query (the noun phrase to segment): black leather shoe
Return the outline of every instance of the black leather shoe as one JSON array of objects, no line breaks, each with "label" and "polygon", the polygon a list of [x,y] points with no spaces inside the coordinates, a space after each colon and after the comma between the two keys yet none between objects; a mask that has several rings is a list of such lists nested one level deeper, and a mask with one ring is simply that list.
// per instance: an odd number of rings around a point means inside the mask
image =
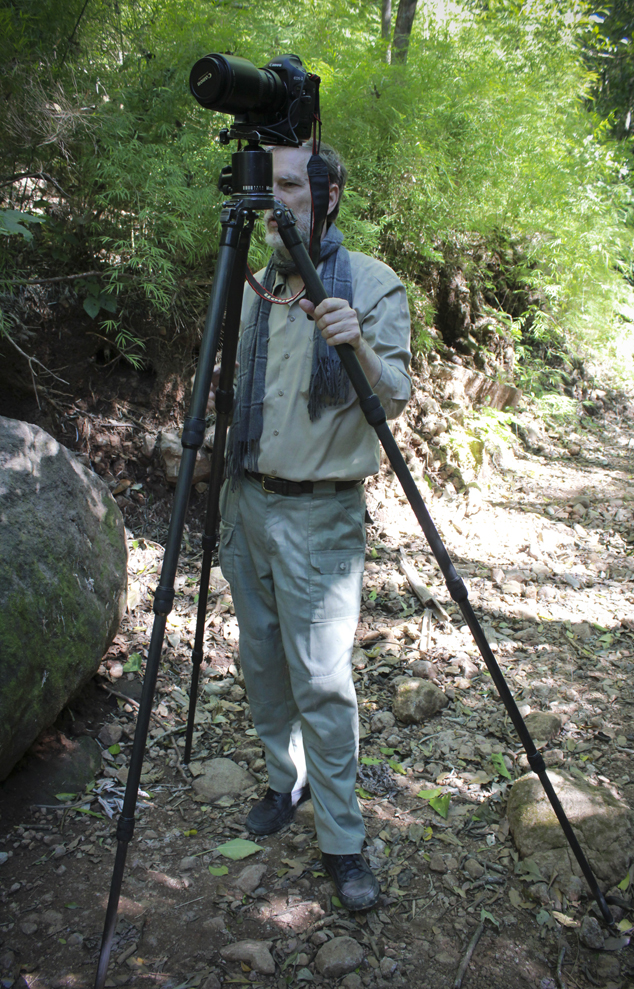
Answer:
[{"label": "black leather shoe", "polygon": [[292,793],[280,793],[269,788],[263,799],[254,804],[246,819],[246,826],[251,833],[265,835],[276,832],[292,821],[296,807],[301,803],[310,798],[310,789],[308,783],[302,788]]},{"label": "black leather shoe", "polygon": [[322,852],[322,860],[327,871],[335,884],[337,895],[344,907],[351,911],[367,910],[376,905],[380,894],[380,886],[370,867],[361,854],[335,855]]}]

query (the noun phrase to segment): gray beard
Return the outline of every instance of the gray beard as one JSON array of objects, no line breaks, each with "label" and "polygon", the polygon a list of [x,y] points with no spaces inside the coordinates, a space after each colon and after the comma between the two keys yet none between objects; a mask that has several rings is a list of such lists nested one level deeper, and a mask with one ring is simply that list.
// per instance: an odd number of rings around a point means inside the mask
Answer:
[{"label": "gray beard", "polygon": [[274,269],[277,273],[285,277],[299,272],[293,259],[289,255],[285,248],[276,248],[271,257],[271,262]]}]

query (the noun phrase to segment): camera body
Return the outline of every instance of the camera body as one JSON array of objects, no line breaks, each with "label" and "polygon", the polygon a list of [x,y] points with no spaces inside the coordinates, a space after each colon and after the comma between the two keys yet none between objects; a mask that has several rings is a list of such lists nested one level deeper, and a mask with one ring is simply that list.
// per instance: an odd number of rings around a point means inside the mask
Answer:
[{"label": "camera body", "polygon": [[314,120],[319,116],[319,77],[306,72],[299,57],[293,54],[278,56],[259,69],[248,60],[238,56],[211,53],[197,61],[190,74],[190,90],[200,105],[210,110],[235,115],[235,120],[225,140],[234,138],[255,139],[274,145],[297,146],[310,138]]}]

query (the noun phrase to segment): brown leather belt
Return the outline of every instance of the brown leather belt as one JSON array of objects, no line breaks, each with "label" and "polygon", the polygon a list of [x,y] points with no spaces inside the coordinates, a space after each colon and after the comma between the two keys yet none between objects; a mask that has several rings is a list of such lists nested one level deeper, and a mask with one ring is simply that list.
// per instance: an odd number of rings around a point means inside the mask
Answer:
[{"label": "brown leather belt", "polygon": [[[292,495],[308,493],[312,493],[319,490],[322,485],[334,483],[332,482],[322,482],[302,481],[298,482],[246,470],[244,474],[260,483],[264,492],[285,495]],[[360,480],[349,480],[345,481],[335,481],[334,486],[335,491],[342,491],[352,488],[364,482]]]}]

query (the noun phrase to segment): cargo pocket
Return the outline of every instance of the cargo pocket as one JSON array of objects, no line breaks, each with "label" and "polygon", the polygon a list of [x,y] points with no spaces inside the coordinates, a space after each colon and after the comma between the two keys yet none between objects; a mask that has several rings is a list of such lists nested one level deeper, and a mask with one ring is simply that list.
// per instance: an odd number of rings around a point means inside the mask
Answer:
[{"label": "cargo pocket", "polygon": [[322,550],[310,553],[310,582],[311,622],[334,621],[351,618],[358,619],[361,601],[362,580],[364,567],[364,552],[362,547],[357,550],[343,549]]},{"label": "cargo pocket", "polygon": [[221,491],[219,506],[221,518],[219,530],[219,538],[218,553],[219,563],[224,577],[231,584],[233,580],[234,570],[235,544],[234,534],[238,511],[240,487],[232,492],[229,480],[226,480]]}]

